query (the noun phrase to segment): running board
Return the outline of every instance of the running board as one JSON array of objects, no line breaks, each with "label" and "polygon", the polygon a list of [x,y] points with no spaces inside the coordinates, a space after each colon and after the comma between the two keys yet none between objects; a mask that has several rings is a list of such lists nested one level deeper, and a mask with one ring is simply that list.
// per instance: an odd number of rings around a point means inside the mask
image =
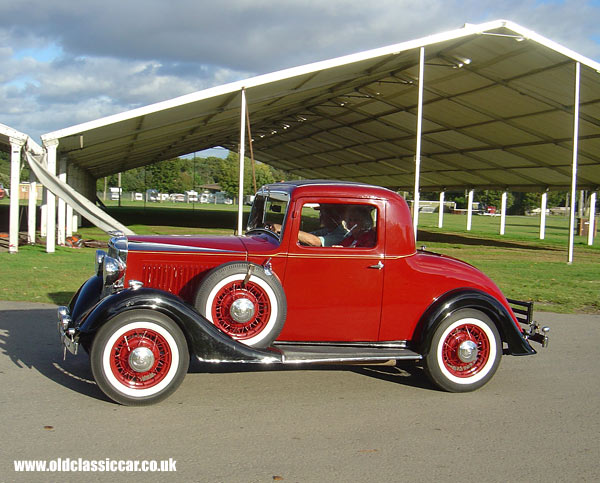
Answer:
[{"label": "running board", "polygon": [[285,364],[320,363],[369,362],[395,360],[418,360],[422,359],[422,355],[403,347],[367,347],[301,344],[297,345],[289,344],[276,344],[273,346],[282,353],[282,362]]}]

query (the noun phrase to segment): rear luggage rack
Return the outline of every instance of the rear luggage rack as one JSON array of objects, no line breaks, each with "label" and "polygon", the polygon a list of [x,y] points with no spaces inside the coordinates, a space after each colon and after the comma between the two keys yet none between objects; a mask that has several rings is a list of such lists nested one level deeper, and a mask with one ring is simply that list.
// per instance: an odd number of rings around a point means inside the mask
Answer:
[{"label": "rear luggage rack", "polygon": [[511,299],[507,299],[518,322],[526,327],[523,328],[525,337],[526,339],[540,343],[544,348],[548,346],[548,335],[550,328],[546,326],[541,327],[538,323],[533,320],[533,302],[528,302]]}]

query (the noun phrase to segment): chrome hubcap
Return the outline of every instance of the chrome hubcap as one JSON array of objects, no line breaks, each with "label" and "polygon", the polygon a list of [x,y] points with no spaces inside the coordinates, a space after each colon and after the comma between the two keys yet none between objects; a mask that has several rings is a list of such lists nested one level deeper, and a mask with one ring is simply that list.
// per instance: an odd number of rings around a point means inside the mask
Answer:
[{"label": "chrome hubcap", "polygon": [[152,368],[155,360],[154,355],[150,349],[145,347],[138,347],[133,350],[129,356],[129,364],[132,369],[137,372],[146,372]]},{"label": "chrome hubcap", "polygon": [[458,352],[458,358],[464,363],[474,362],[477,358],[478,353],[477,344],[471,340],[467,340],[462,342],[459,347]]},{"label": "chrome hubcap", "polygon": [[255,313],[255,307],[254,303],[250,300],[246,298],[240,298],[231,303],[230,314],[234,321],[241,323],[245,323],[251,320]]}]

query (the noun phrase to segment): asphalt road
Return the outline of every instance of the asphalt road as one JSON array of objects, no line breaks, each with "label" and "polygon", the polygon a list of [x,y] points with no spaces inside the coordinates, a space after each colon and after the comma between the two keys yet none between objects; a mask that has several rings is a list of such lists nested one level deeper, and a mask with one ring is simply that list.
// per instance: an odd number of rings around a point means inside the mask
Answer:
[{"label": "asphalt road", "polygon": [[[0,481],[101,481],[116,480],[228,482],[264,482],[501,481],[600,481],[600,316],[537,313],[537,320],[552,327],[550,347],[531,357],[504,357],[495,378],[481,390],[467,394],[447,394],[432,388],[419,368],[410,366],[369,368],[327,367],[305,370],[251,370],[237,365],[207,369],[194,364],[177,393],[159,405],[142,408],[121,407],[107,400],[93,382],[87,355],[68,356],[64,362],[55,331],[55,310],[53,306],[0,302]],[[75,460],[175,460],[176,473],[15,473],[13,461],[27,459],[51,461],[59,458]]]}]

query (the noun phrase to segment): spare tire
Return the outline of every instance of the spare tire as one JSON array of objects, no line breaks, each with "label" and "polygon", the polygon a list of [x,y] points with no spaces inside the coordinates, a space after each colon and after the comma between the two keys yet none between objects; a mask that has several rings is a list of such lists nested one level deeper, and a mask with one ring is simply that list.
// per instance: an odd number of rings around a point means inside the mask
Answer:
[{"label": "spare tire", "polygon": [[232,338],[252,347],[263,348],[270,346],[282,330],[286,316],[286,299],[282,286],[275,275],[267,275],[262,266],[243,262],[232,262],[217,267],[210,272],[202,282],[196,294],[194,305],[203,316]]}]

